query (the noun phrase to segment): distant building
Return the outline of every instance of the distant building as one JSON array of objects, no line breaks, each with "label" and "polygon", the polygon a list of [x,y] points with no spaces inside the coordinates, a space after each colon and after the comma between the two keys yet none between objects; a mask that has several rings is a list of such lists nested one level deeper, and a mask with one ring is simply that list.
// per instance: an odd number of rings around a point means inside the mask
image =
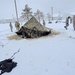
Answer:
[{"label": "distant building", "polygon": [[53,20],[61,20],[62,19],[62,15],[56,14],[53,15]]}]

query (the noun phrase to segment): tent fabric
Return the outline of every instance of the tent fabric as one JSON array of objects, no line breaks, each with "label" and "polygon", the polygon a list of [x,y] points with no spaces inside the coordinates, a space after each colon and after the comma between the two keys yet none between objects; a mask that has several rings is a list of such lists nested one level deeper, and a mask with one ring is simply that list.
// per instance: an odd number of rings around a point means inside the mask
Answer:
[{"label": "tent fabric", "polygon": [[35,26],[38,30],[43,31],[49,31],[50,29],[46,27],[45,27],[38,22],[35,17],[32,17],[30,20],[25,23],[23,27],[25,27],[29,29],[33,29]]},{"label": "tent fabric", "polygon": [[51,29],[50,29],[46,27],[45,27],[38,22],[35,18],[36,17],[32,17],[31,19],[24,24],[18,32],[15,32],[19,35],[22,35],[23,39],[24,37],[29,38],[35,38],[47,35],[51,33]]}]

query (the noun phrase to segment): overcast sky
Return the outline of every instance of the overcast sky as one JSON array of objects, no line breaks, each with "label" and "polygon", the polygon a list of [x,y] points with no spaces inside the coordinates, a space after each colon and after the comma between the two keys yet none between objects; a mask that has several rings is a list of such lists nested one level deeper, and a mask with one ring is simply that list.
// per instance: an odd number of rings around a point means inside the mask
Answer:
[{"label": "overcast sky", "polygon": [[[51,13],[51,7],[53,7],[53,13],[56,14],[57,14],[60,10],[61,14],[66,13],[70,13],[75,11],[75,0],[16,0],[17,3],[18,13],[19,18],[22,12],[22,8],[23,10],[26,4],[30,5],[28,6],[31,7],[33,12],[36,12],[37,8],[38,9],[43,12],[45,13],[43,14]],[[0,0],[0,19],[9,18],[15,17],[15,9],[14,0]]]}]

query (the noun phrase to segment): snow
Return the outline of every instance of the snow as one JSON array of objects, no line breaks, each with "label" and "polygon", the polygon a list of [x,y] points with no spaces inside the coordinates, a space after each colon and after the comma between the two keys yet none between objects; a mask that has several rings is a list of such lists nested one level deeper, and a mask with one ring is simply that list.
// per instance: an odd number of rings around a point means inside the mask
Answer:
[{"label": "snow", "polygon": [[[57,23],[53,22],[52,24],[48,24],[46,21],[46,27],[52,28],[54,32],[55,31],[56,31],[61,33],[58,35],[43,37],[36,39],[26,39],[14,40],[16,39],[12,40],[10,40],[6,37],[13,35],[15,35],[15,33],[14,33],[16,29],[15,30],[15,26],[14,29],[13,33],[12,31],[11,33],[8,22],[7,24],[0,24],[0,61],[2,61],[2,60],[10,58],[12,55],[20,49],[20,53],[19,51],[14,57],[14,60],[12,61],[16,61],[18,63],[16,68],[15,68],[9,73],[4,73],[4,75],[75,75],[75,48],[74,50],[75,46],[75,31],[73,30],[73,26],[71,23],[67,30],[64,29],[65,23]],[[2,47],[1,45],[3,44],[4,46]],[[13,22],[13,27],[14,25],[14,24]]]}]

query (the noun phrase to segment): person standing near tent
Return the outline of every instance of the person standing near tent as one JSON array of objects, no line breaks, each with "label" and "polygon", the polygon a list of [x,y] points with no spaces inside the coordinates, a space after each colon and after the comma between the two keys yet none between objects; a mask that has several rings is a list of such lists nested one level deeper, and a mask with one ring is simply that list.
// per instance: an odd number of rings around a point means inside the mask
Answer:
[{"label": "person standing near tent", "polygon": [[13,32],[13,27],[11,21],[10,24],[9,24],[11,32]]},{"label": "person standing near tent", "polygon": [[20,23],[16,21],[15,24],[16,30],[19,30],[20,28]]},{"label": "person standing near tent", "polygon": [[72,23],[72,16],[70,19],[70,23]]},{"label": "person standing near tent", "polygon": [[70,16],[66,18],[66,26],[63,27],[67,30],[68,25],[69,27],[69,22]]},{"label": "person standing near tent", "polygon": [[43,20],[43,24],[45,27],[45,20]]},{"label": "person standing near tent", "polygon": [[73,17],[73,26],[75,32],[75,14]]}]

